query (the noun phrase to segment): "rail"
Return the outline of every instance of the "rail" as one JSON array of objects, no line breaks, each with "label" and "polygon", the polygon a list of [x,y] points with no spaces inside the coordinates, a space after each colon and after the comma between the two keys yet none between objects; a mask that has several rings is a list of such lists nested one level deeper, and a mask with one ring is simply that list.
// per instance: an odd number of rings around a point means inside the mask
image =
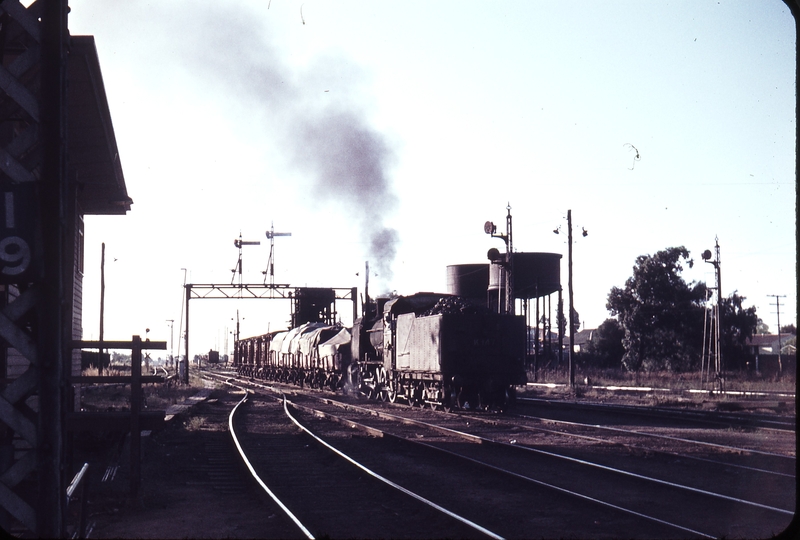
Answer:
[{"label": "rail", "polygon": [[229,415],[229,430],[239,453],[245,464],[253,477],[261,487],[284,512],[297,526],[307,539],[314,540],[314,536],[269,488],[261,479],[248,459],[241,445],[234,429],[233,422],[234,416],[239,406],[246,402],[249,394],[245,389],[245,395],[234,408]]},{"label": "rail", "polygon": [[292,416],[288,409],[288,403],[284,395],[283,402],[285,414],[290,418],[293,423],[319,443],[342,458],[360,469],[372,477],[440,512],[495,540],[502,540],[503,537],[419,495],[407,489],[364,466],[328,443],[313,433]]},{"label": "rail", "polygon": [[80,486],[80,497],[78,525],[71,538],[85,538],[86,524],[86,511],[88,495],[88,479],[84,481],[90,466],[88,462],[82,466],[80,471],[75,476],[66,489],[67,507]]}]

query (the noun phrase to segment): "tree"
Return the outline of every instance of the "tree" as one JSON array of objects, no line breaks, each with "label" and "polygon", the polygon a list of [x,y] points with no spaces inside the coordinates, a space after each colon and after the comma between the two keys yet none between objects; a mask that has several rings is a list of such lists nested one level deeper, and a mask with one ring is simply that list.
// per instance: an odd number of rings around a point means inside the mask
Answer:
[{"label": "tree", "polygon": [[[568,326],[568,322],[566,319],[565,314],[562,310],[558,310],[557,314],[558,324],[558,328],[562,335],[569,335],[567,330]],[[573,307],[572,311],[573,315],[574,327],[575,332],[580,331],[581,322],[579,313]]]},{"label": "tree", "polygon": [[722,359],[725,366],[729,369],[735,368],[739,369],[744,368],[748,357],[747,342],[756,332],[760,320],[756,313],[756,308],[752,306],[746,309],[742,307],[745,297],[738,295],[738,291],[734,291],[729,297],[722,300],[721,306],[722,321],[720,331]]},{"label": "tree", "polygon": [[626,281],[624,288],[612,287],[608,297],[607,308],[618,320],[624,332],[623,345],[625,352],[622,358],[623,365],[630,371],[646,370],[651,371],[664,369],[681,371],[694,368],[699,362],[702,343],[703,315],[703,302],[706,296],[706,286],[703,282],[687,284],[680,275],[683,269],[681,261],[686,261],[691,268],[693,263],[686,248],[682,246],[669,248],[652,255],[644,255],[637,257],[633,270],[633,276]]},{"label": "tree", "polygon": [[795,325],[794,324],[791,324],[783,326],[780,328],[782,334],[788,334],[795,335],[797,334],[797,330]]},{"label": "tree", "polygon": [[623,341],[625,334],[624,330],[620,324],[616,319],[610,318],[604,321],[597,329],[595,333],[595,338],[589,342],[588,348],[588,352],[593,355],[598,365],[605,367],[620,367],[625,352]]}]

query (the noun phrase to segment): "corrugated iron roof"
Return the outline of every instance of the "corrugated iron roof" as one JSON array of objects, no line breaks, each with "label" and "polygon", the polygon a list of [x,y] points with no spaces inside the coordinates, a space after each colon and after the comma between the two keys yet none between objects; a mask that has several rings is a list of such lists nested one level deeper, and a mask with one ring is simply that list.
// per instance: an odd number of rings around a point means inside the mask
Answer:
[{"label": "corrugated iron roof", "polygon": [[128,196],[101,72],[94,36],[71,36],[67,73],[68,86],[67,97],[68,162],[70,174],[74,174],[79,187],[78,200],[85,214],[124,214],[131,209],[132,199]]}]

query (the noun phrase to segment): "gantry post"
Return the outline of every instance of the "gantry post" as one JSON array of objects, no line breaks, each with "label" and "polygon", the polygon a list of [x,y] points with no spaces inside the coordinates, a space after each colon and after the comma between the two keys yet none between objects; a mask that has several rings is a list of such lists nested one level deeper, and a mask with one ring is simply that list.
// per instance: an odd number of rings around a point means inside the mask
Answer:
[{"label": "gantry post", "polygon": [[192,284],[185,284],[185,303],[186,319],[185,342],[185,346],[184,348],[186,357],[185,360],[185,366],[183,383],[188,385],[189,381],[189,301],[191,297]]}]

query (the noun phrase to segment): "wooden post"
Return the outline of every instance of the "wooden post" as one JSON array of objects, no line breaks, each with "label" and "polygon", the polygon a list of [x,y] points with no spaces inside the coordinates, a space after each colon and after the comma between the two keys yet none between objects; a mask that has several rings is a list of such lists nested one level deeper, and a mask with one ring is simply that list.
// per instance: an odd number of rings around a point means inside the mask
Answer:
[{"label": "wooden post", "polygon": [[39,205],[37,225],[42,243],[38,252],[34,249],[35,286],[40,296],[35,314],[36,357],[30,357],[38,373],[38,408],[36,418],[35,448],[38,489],[35,516],[36,528],[34,535],[41,538],[61,538],[65,527],[65,484],[63,474],[65,463],[64,431],[66,399],[64,371],[66,360],[65,336],[70,326],[63,310],[69,304],[64,293],[64,268],[66,189],[66,46],[70,37],[67,28],[67,2],[62,0],[43,3],[40,14],[41,52],[40,99],[37,110],[41,121],[39,131],[43,158],[38,189]]},{"label": "wooden post", "polygon": [[141,399],[142,395],[141,380],[142,344],[140,336],[134,335],[132,339],[131,370],[131,397],[130,401],[131,411],[130,456],[130,483],[131,497],[135,498],[137,496],[140,483],[141,467],[141,441],[140,420],[139,416],[141,409]]},{"label": "wooden post", "polygon": [[563,346],[564,332],[565,328],[562,327],[562,318],[564,317],[563,296],[563,289],[559,285],[558,296],[557,318],[558,336],[558,344],[559,350],[558,361],[559,369],[563,364]]},{"label": "wooden post", "polygon": [[354,324],[357,318],[358,313],[357,308],[358,308],[357,299],[357,290],[356,286],[351,288],[352,312],[352,323]]},{"label": "wooden post", "polygon": [[538,294],[538,279],[535,293],[536,295],[535,311],[534,340],[534,362],[538,365],[539,356],[540,348],[539,346],[540,334],[541,336],[539,327],[540,321],[540,306]]},{"label": "wooden post", "polygon": [[[100,308],[99,335],[99,341],[102,343],[104,339],[104,304],[105,282],[104,272],[105,262],[105,243],[101,243],[101,269]],[[98,373],[101,377],[103,373],[103,355],[104,351],[101,345],[99,353],[99,362]]]},{"label": "wooden post", "polygon": [[573,355],[574,353],[574,317],[573,294],[573,283],[572,279],[573,271],[572,246],[572,229],[571,210],[568,210],[567,218],[568,222],[568,290],[569,312],[568,320],[569,322],[569,349],[568,353],[569,365],[569,387],[574,389],[575,383],[575,367]]}]

